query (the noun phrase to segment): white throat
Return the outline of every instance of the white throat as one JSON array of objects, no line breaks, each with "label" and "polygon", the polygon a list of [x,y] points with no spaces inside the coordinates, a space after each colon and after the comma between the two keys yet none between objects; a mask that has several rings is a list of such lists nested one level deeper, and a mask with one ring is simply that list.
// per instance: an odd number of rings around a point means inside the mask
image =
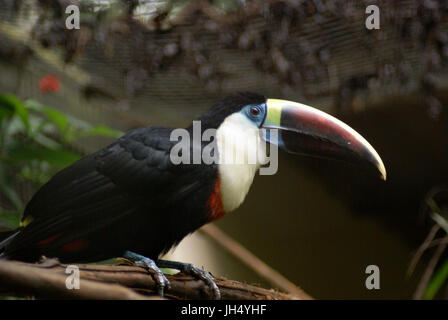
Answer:
[{"label": "white throat", "polygon": [[224,210],[226,212],[233,211],[241,205],[245,198],[253,181],[255,175],[261,164],[265,163],[266,147],[265,142],[259,137],[259,130],[244,114],[236,113],[226,118],[217,130],[217,145],[219,153],[219,172],[221,196]]}]

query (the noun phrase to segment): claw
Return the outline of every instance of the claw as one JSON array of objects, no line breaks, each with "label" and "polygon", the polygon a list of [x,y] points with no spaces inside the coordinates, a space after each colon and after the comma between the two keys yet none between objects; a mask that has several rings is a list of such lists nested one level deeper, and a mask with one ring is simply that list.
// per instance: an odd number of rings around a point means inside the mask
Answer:
[{"label": "claw", "polygon": [[189,263],[175,262],[174,261],[158,260],[157,263],[160,267],[176,269],[181,271],[205,282],[208,286],[212,292],[214,299],[219,300],[221,299],[221,294],[219,289],[214,280],[213,276],[208,272],[202,269],[201,269],[194,265]]},{"label": "claw", "polygon": [[195,277],[203,281],[208,285],[212,292],[215,300],[220,300],[221,298],[221,294],[219,289],[214,280],[214,277],[208,272],[192,264],[185,264],[185,269],[183,270],[182,271]]},{"label": "claw", "polygon": [[136,265],[142,266],[146,269],[152,274],[155,281],[157,285],[158,293],[160,296],[164,296],[164,289],[169,287],[170,286],[170,282],[169,281],[161,270],[159,269],[154,261],[150,259],[145,257],[146,258],[136,261],[135,260]]},{"label": "claw", "polygon": [[126,252],[124,257],[132,261],[137,265],[143,267],[150,272],[153,277],[154,281],[156,282],[158,294],[163,297],[165,288],[170,288],[170,283],[163,272],[152,259],[130,252]]},{"label": "claw", "polygon": [[130,260],[139,266],[141,266],[148,270],[152,275],[157,285],[159,295],[163,297],[164,289],[170,287],[170,283],[160,268],[167,268],[176,269],[192,276],[205,282],[210,289],[215,300],[221,300],[221,294],[218,286],[217,286],[213,277],[209,272],[199,268],[192,264],[165,260],[157,260],[157,263],[149,258],[143,256],[127,250],[124,255],[125,258]]}]

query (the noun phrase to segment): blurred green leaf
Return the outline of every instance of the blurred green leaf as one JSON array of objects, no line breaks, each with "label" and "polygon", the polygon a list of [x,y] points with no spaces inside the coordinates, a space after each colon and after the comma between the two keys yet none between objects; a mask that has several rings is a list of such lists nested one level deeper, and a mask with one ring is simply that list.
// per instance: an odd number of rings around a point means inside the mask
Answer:
[{"label": "blurred green leaf", "polygon": [[28,112],[27,110],[21,101],[13,95],[9,94],[0,94],[0,109],[8,110],[5,112],[9,112],[11,110],[20,118],[25,126],[26,130],[29,130],[29,127]]},{"label": "blurred green leaf", "polygon": [[24,133],[26,130],[26,128],[23,122],[19,118],[15,117],[8,121],[8,125],[4,132],[5,136],[6,136],[9,138],[15,135],[16,134]]},{"label": "blurred green leaf", "polygon": [[86,136],[99,135],[105,136],[107,137],[118,138],[124,134],[120,131],[114,130],[109,128],[105,126],[103,126],[99,125],[101,126],[96,126],[94,127],[90,130],[85,133]]},{"label": "blurred green leaf", "polygon": [[14,210],[7,210],[0,208],[0,214],[1,218],[0,219],[0,223],[3,227],[12,228],[17,228],[20,224],[20,216],[21,218],[20,212],[22,211]]},{"label": "blurred green leaf", "polygon": [[61,133],[62,134],[66,131],[68,124],[68,120],[66,116],[62,113],[54,109],[46,108],[44,109],[44,113],[48,118],[49,120],[57,126]]},{"label": "blurred green leaf", "polygon": [[36,142],[41,145],[51,149],[57,149],[62,147],[61,143],[60,143],[52,138],[40,133],[37,133],[34,137],[35,142]]},{"label": "blurred green leaf", "polygon": [[20,182],[26,181],[28,186],[39,187],[46,183],[55,172],[71,164],[81,158],[81,154],[72,151],[70,142],[78,138],[97,135],[97,136],[118,137],[123,133],[101,126],[93,126],[86,122],[66,114],[56,109],[48,107],[37,101],[29,99],[23,102],[12,94],[0,94],[0,191],[15,208],[11,210],[0,207],[0,224],[7,225],[13,227],[18,225],[24,205],[18,191],[13,188]]},{"label": "blurred green leaf", "polygon": [[32,110],[38,112],[43,112],[45,106],[38,102],[38,101],[31,99],[29,99],[25,101],[24,104],[27,109]]},{"label": "blurred green leaf", "polygon": [[33,127],[35,132],[39,132],[43,131],[47,128],[49,123],[54,124],[61,134],[62,138],[63,137],[68,127],[69,122],[68,117],[63,113],[53,108],[47,107],[38,102],[34,100],[26,100],[24,104],[28,110],[33,111],[44,116],[47,121],[42,121],[42,119],[33,119],[35,123],[39,124],[38,126],[34,125]]},{"label": "blurred green leaf", "polygon": [[1,121],[5,118],[12,116],[14,113],[14,108],[12,108],[9,104],[5,104],[2,100],[2,96],[0,94],[0,121]]},{"label": "blurred green leaf", "polygon": [[33,183],[38,187],[46,183],[51,177],[55,172],[56,167],[52,166],[46,162],[40,161],[33,161],[28,163],[23,167],[22,167],[17,176],[26,181],[29,181]]},{"label": "blurred green leaf", "polygon": [[44,114],[50,122],[55,124],[59,130],[65,142],[71,142],[79,138],[96,135],[117,138],[123,135],[123,132],[111,129],[105,126],[100,125],[92,127],[89,123],[62,113],[55,109],[44,106],[38,102],[33,100],[27,100],[25,103],[28,109]]},{"label": "blurred green leaf", "polygon": [[27,161],[38,160],[47,162],[52,165],[55,165],[63,167],[68,166],[82,157],[78,154],[70,151],[64,150],[51,149],[43,146],[34,146],[28,145],[16,144],[8,150],[9,157],[14,159],[18,161]]},{"label": "blurred green leaf", "polygon": [[77,139],[92,136],[101,136],[114,138],[118,138],[123,135],[123,132],[111,129],[107,127],[99,125],[100,126],[91,127],[87,129],[82,131],[71,129],[67,130],[66,137],[66,142],[70,142]]},{"label": "blurred green leaf", "polygon": [[13,188],[11,182],[7,177],[4,165],[0,161],[0,189],[4,195],[8,198],[15,207],[17,210],[21,211],[22,209],[22,202],[19,196],[15,190]]},{"label": "blurred green leaf", "polygon": [[423,295],[423,299],[429,300],[434,299],[437,293],[443,285],[448,279],[448,258],[444,263],[434,274],[427,286]]}]

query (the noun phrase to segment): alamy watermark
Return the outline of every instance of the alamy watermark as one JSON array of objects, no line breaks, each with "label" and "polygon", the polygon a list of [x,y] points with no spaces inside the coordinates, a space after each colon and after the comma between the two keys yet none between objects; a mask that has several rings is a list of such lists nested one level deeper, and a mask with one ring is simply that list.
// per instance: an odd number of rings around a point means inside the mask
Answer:
[{"label": "alamy watermark", "polygon": [[369,290],[376,289],[376,290],[380,289],[380,270],[378,266],[376,265],[368,265],[366,268],[365,273],[370,275],[366,278],[365,283],[365,287]]},{"label": "alamy watermark", "polygon": [[65,282],[67,290],[79,290],[80,288],[80,271],[78,266],[74,265],[68,265],[66,268],[65,273],[69,275],[67,277]]},{"label": "alamy watermark", "polygon": [[[380,8],[376,5],[368,5],[365,10],[365,13],[368,15],[365,21],[365,27],[369,30],[380,29]],[[68,15],[65,22],[67,29],[71,30],[76,29],[80,29],[80,11],[78,5],[68,5],[65,10],[65,13]]]},{"label": "alamy watermark", "polygon": [[[217,129],[211,128],[202,131],[200,121],[193,121],[192,130],[179,128],[172,131],[169,140],[178,142],[172,148],[170,154],[170,161],[174,164],[200,164],[249,165],[260,166],[260,175],[272,175],[276,173],[278,168],[278,129],[249,128],[242,130],[229,131],[224,134],[220,134]],[[265,139],[269,138],[269,144]]]},{"label": "alamy watermark", "polygon": [[368,30],[379,29],[380,29],[380,10],[378,6],[374,5],[370,5],[366,7],[365,13],[368,14],[368,15],[365,21],[365,26]]},{"label": "alamy watermark", "polygon": [[66,7],[65,14],[69,14],[66,19],[65,22],[66,28],[70,30],[75,29],[80,29],[80,11],[78,6],[76,5],[69,5]]}]

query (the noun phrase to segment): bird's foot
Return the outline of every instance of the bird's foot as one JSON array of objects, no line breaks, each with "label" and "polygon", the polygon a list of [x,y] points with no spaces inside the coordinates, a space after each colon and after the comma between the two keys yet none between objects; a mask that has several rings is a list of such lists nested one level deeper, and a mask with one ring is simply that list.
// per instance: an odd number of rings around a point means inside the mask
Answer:
[{"label": "bird's foot", "polygon": [[215,282],[213,276],[208,272],[190,263],[185,263],[172,261],[162,260],[157,260],[157,264],[159,267],[166,268],[176,269],[182,272],[190,275],[205,282],[212,292],[214,299],[219,300],[221,299],[221,294],[219,289]]},{"label": "bird's foot", "polygon": [[124,258],[129,259],[137,265],[143,267],[149,271],[152,275],[157,285],[158,294],[163,297],[164,293],[164,289],[170,287],[170,283],[163,272],[152,259],[146,257],[129,251],[125,251]]}]

